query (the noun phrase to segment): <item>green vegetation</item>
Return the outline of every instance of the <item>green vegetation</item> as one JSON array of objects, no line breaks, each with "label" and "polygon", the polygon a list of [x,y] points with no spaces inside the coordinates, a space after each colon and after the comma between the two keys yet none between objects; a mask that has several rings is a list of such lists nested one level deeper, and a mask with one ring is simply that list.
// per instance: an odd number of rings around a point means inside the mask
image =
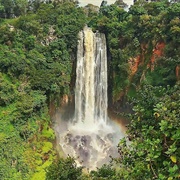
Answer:
[{"label": "green vegetation", "polygon": [[77,167],[77,165],[74,159],[70,157],[68,157],[65,159],[60,158],[57,162],[53,163],[48,169],[47,173],[46,174],[46,180],[50,180],[54,179],[59,180],[67,180],[67,179],[71,180],[76,180],[81,179],[82,171],[82,167]]},{"label": "green vegetation", "polygon": [[180,89],[179,83],[172,88],[153,87],[148,85],[144,86],[139,93],[142,96],[138,96],[134,103],[134,110],[135,114],[132,115],[128,133],[131,140],[130,148],[123,139],[119,145],[119,151],[122,157],[117,160],[122,166],[123,172],[121,176],[125,179],[131,178],[132,179],[178,179],[179,175],[179,162],[180,152],[178,149],[180,146],[180,134],[179,130],[180,124],[179,120],[180,114],[178,108],[180,101]]},{"label": "green vegetation", "polygon": [[[45,179],[46,168],[57,158],[53,144],[55,137],[53,130],[51,128],[51,123],[48,111],[48,103],[61,95],[69,93],[72,65],[74,61],[74,56],[76,52],[77,40],[77,34],[83,27],[86,19],[82,8],[76,7],[76,4],[68,2],[67,3],[49,4],[40,3],[36,9],[28,6],[31,10],[22,9],[22,11],[16,8],[21,5],[19,4],[15,7],[11,7],[10,1],[4,1],[2,0],[0,4],[4,6],[2,17],[10,18],[13,17],[10,12],[19,17],[11,19],[1,19],[0,26],[0,91],[0,148],[1,152],[0,173],[0,179],[4,180],[8,179],[12,180],[23,179],[41,180]],[[15,1],[18,3],[28,2],[26,1]]]},{"label": "green vegetation", "polygon": [[[180,40],[179,15],[180,3],[170,3],[165,0],[164,1],[147,3],[139,0],[133,7],[132,5],[128,12],[127,12],[118,6],[114,5],[106,6],[101,6],[99,14],[90,18],[89,25],[98,30],[106,34],[108,47],[111,60],[109,63],[110,68],[109,73],[110,79],[112,83],[110,89],[112,89],[113,96],[113,100],[116,101],[120,99],[119,92],[122,91],[126,91],[126,87],[133,88],[132,84],[138,86],[144,83],[144,79],[148,83],[154,85],[163,85],[165,86],[169,84],[173,86],[176,80],[175,73],[175,67],[180,63],[179,56],[179,47],[178,45]],[[137,72],[134,74],[131,67],[135,67],[136,63],[138,66]],[[159,44],[165,44],[165,48],[160,49]],[[153,62],[153,56],[157,61]]]},{"label": "green vegetation", "polygon": [[[121,2],[110,5],[102,4],[99,11],[90,4],[83,9],[76,3],[69,1],[56,1],[43,3],[38,0],[31,1],[23,0],[0,0],[0,160],[0,180],[28,180],[81,179],[89,179],[100,180],[106,179],[117,180],[122,179],[148,180],[152,179],[171,180],[180,178],[180,120],[179,106],[180,102],[180,91],[179,87],[180,73],[179,67],[180,63],[180,3],[171,3],[166,0],[148,3],[141,1],[136,2],[127,12],[121,8]],[[48,110],[50,102],[55,101],[65,94],[70,95],[74,82],[70,79],[74,79],[75,73],[73,67],[75,68],[78,33],[87,23],[94,31],[98,30],[106,34],[109,62],[109,86],[110,102],[130,102],[134,113],[126,115],[131,120],[128,131],[129,144],[124,139],[119,142],[119,158],[113,159],[112,164],[102,166],[88,174],[82,172],[82,167],[78,167],[72,157],[65,159],[58,158],[53,145],[55,138]]]}]

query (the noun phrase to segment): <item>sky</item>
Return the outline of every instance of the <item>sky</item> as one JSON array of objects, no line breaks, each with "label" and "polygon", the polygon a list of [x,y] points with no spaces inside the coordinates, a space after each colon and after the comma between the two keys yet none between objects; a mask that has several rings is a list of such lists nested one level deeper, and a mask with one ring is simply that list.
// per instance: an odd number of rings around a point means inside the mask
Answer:
[{"label": "sky", "polygon": [[[95,5],[100,6],[101,2],[103,1],[101,0],[78,0],[80,3],[80,5],[84,6],[88,4],[92,4]],[[129,5],[132,5],[133,4],[133,0],[124,0],[125,3]],[[108,4],[111,4],[115,2],[117,0],[107,0]]]}]

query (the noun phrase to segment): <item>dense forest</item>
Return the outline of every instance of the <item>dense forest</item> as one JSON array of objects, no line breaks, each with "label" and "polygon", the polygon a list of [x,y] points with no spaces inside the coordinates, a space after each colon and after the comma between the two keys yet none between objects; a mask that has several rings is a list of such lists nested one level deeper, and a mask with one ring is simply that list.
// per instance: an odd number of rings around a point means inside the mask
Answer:
[{"label": "dense forest", "polygon": [[[180,114],[179,109],[180,99],[180,3],[163,0],[155,2],[137,1],[127,12],[122,8],[124,4],[118,1],[110,6],[103,2],[99,8],[90,4],[84,7],[80,7],[77,2],[68,1],[12,0],[0,0],[0,160],[0,179],[5,180],[46,180],[53,180],[58,179],[63,180],[90,179],[99,180],[103,179],[116,180],[148,180],[152,179],[171,180],[180,178]],[[55,134],[52,128],[50,106],[53,102],[55,107],[60,106],[60,100],[63,95],[73,96],[78,36],[78,33],[86,24],[95,31],[99,31],[106,34],[108,54],[108,84],[109,106],[120,116],[124,116],[130,120],[128,127],[127,137],[130,143],[123,139],[118,144],[119,157],[89,173],[84,172],[82,167],[77,167],[75,160],[71,157],[64,159],[58,156],[55,147]]]}]

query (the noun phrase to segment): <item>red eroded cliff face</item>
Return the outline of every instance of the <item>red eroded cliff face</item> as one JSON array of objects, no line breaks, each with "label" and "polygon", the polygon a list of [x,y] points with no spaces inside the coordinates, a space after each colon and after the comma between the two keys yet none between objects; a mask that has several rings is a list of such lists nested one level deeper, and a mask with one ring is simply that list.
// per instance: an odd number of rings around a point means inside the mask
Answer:
[{"label": "red eroded cliff face", "polygon": [[180,65],[177,65],[176,68],[176,75],[177,81],[180,81]]},{"label": "red eroded cliff face", "polygon": [[[140,54],[133,58],[130,58],[128,62],[129,64],[130,71],[129,76],[129,82],[130,82],[128,86],[124,88],[125,89],[121,92],[120,93],[118,98],[119,100],[123,98],[127,93],[130,87],[132,80],[133,82],[133,77],[135,76],[138,71],[139,67],[145,65],[144,69],[143,70],[141,75],[140,82],[144,79],[145,79],[147,69],[149,69],[150,68],[152,72],[154,69],[154,67],[158,58],[164,55],[165,42],[158,42],[153,49],[149,55],[148,45],[146,44],[141,44],[141,54]],[[177,67],[177,73],[176,73],[179,78],[180,74],[180,65],[178,69]],[[139,84],[136,84],[137,87],[139,87]],[[146,58],[149,57],[149,59]]]},{"label": "red eroded cliff face", "polygon": [[163,56],[163,52],[165,47],[165,43],[163,42],[158,42],[153,50],[151,59],[149,64],[147,65],[152,69],[150,70],[154,70],[154,66],[156,62],[156,59],[162,56]]},{"label": "red eroded cliff face", "polygon": [[[129,76],[129,80],[131,80],[137,71],[139,67],[139,65],[143,65],[145,61],[145,56],[146,56],[148,52],[147,48],[149,47],[145,44],[142,44],[141,47],[141,51],[142,53],[134,58],[130,58],[129,61],[130,72],[131,72]],[[159,57],[163,56],[164,52],[165,44],[164,42],[158,42],[155,46],[150,56],[149,61],[147,65],[147,70],[149,67],[152,71],[154,68],[154,66],[156,62]]]},{"label": "red eroded cliff face", "polygon": [[[139,88],[141,83],[146,77],[146,73],[149,68],[152,72],[154,69],[155,65],[158,60],[158,58],[164,55],[165,42],[157,42],[152,49],[148,44],[144,43],[141,44],[141,53],[135,57],[130,58],[128,62],[129,66],[129,76],[128,78],[129,82],[127,86],[118,94],[118,96],[114,102],[118,102],[121,104],[123,104],[123,100],[129,91],[132,84],[133,83],[135,83],[137,89]],[[176,73],[179,78],[180,74],[180,65],[178,69],[177,67],[177,71]],[[138,75],[139,80],[138,81],[140,82],[133,82],[136,75]]]},{"label": "red eroded cliff face", "polygon": [[134,58],[130,58],[129,61],[130,71],[131,73],[129,78],[131,79],[132,77],[132,75],[133,77],[136,72],[137,72],[139,64],[141,63],[141,57],[139,54],[138,56]]},{"label": "red eroded cliff face", "polygon": [[[141,47],[142,53],[136,57],[134,58],[130,58],[129,61],[130,69],[131,73],[130,76],[132,76],[137,72],[138,68],[139,65],[144,63],[145,57],[145,56],[147,53],[147,47],[148,49],[147,45],[142,44]],[[163,52],[165,47],[165,43],[163,42],[158,42],[153,50],[151,55],[150,56],[149,62],[147,68],[151,68],[152,71],[153,69],[157,59],[158,58],[162,56],[163,56]]]}]

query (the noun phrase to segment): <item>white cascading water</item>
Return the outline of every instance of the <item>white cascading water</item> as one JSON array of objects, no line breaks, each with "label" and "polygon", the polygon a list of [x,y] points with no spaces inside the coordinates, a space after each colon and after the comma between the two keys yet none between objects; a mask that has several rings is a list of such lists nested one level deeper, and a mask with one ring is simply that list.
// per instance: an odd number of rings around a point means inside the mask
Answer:
[{"label": "white cascading water", "polygon": [[123,136],[117,128],[117,127],[110,125],[109,120],[107,114],[107,104],[108,100],[107,95],[107,59],[106,42],[105,35],[98,32],[93,33],[91,29],[85,26],[84,30],[79,33],[79,38],[77,56],[76,78],[75,97],[75,115],[73,120],[69,121],[67,125],[67,130],[60,133],[60,144],[64,152],[68,155],[73,156],[77,158],[78,164],[90,169],[94,169],[97,167],[99,167],[110,160],[110,156],[117,156],[117,146],[119,139],[123,137]]},{"label": "white cascading water", "polygon": [[105,34],[96,33],[94,34],[91,29],[86,27],[84,30],[79,33],[80,40],[79,40],[77,56],[76,80],[75,99],[75,121],[94,127],[96,125],[102,123],[106,123],[107,119],[107,64],[106,45]]}]

